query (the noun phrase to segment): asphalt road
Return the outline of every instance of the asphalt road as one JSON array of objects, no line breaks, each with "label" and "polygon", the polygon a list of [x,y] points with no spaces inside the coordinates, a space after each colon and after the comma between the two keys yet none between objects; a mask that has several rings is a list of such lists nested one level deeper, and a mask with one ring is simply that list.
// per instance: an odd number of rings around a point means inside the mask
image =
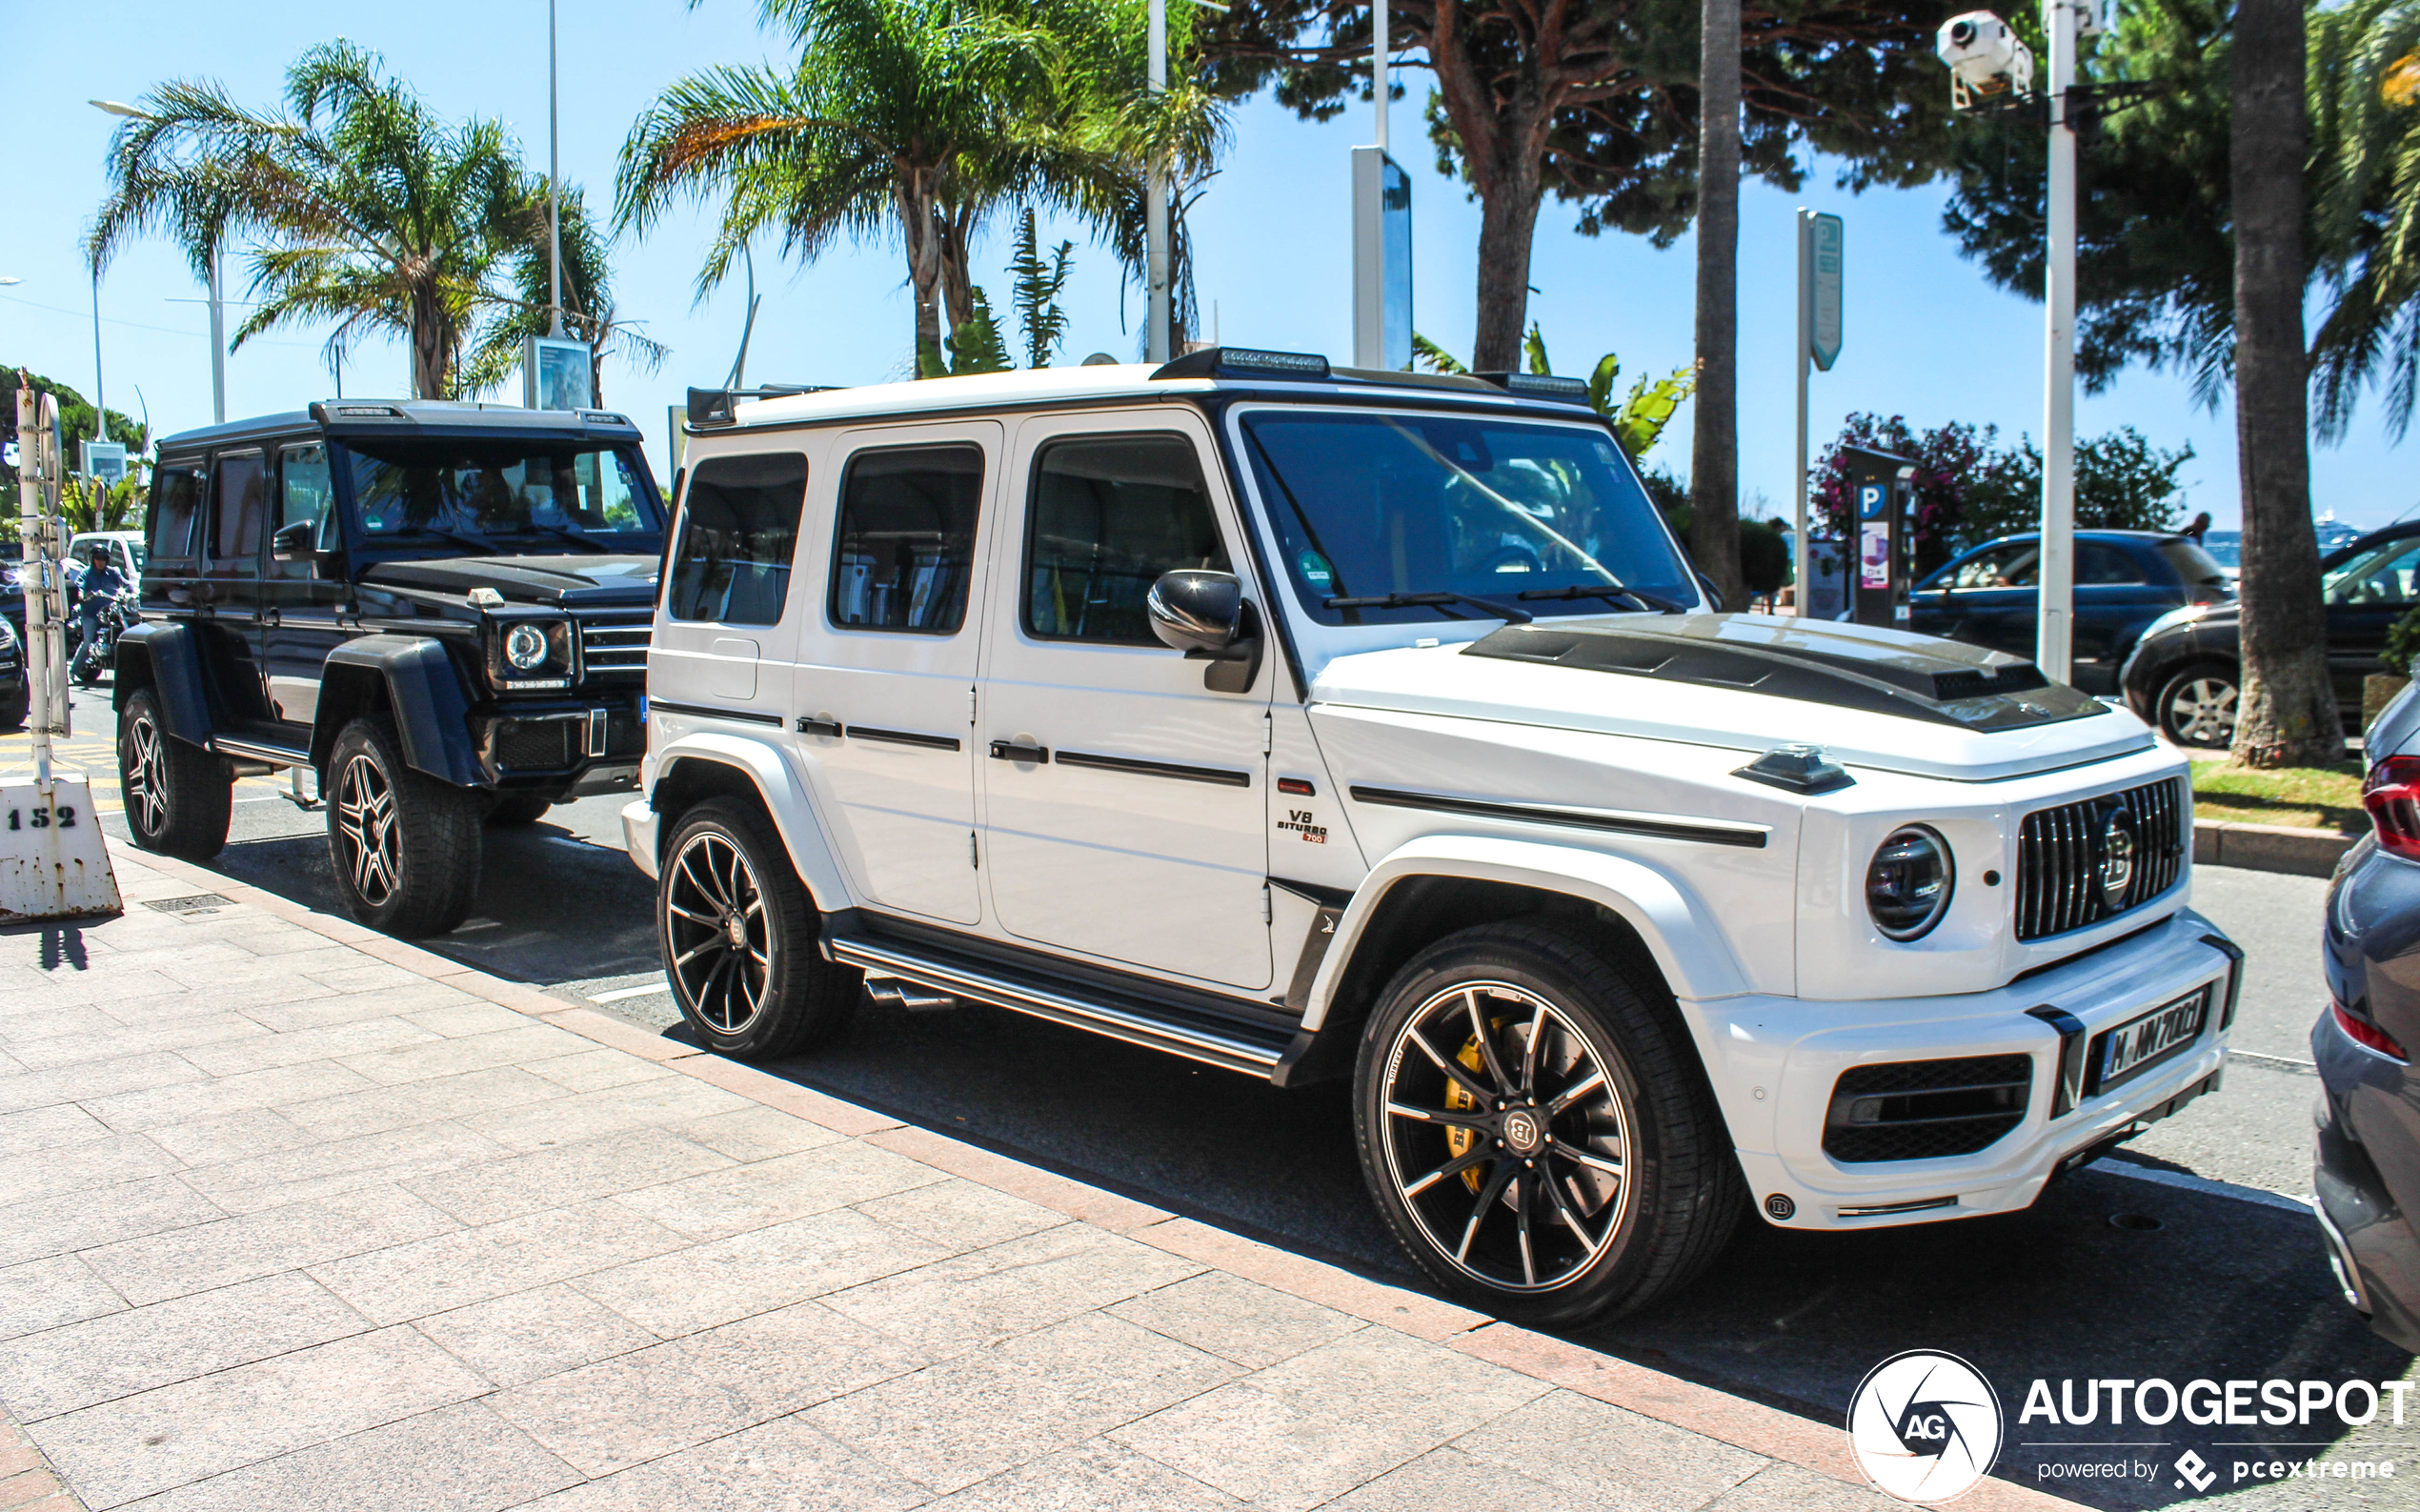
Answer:
[{"label": "asphalt road", "polygon": [[[1948,1349],[1979,1365],[2013,1416],[2032,1379],[2092,1378],[2398,1380],[2413,1373],[2412,1359],[2374,1340],[2337,1296],[2311,1220],[2283,1200],[2309,1190],[2309,1029],[2321,1002],[2315,945],[2324,882],[2211,867],[2197,872],[2196,905],[2247,948],[2249,969],[2225,1088],[2014,1216],[1845,1235],[1789,1234],[1752,1223],[1707,1277],[1648,1314],[1585,1332],[1589,1344],[1836,1424],[1865,1372],[1903,1348]],[[811,1059],[775,1068],[794,1079],[1183,1212],[1379,1275],[1405,1274],[1362,1191],[1341,1087],[1294,1092],[982,1007],[918,1017],[867,1008],[843,1038]],[[487,878],[473,917],[450,937],[422,943],[454,958],[662,1030],[677,1022],[654,959],[648,882],[619,851],[618,797],[563,805],[527,829],[489,831]],[[1998,1475],[2107,1507],[2155,1506],[2198,1498],[2164,1468],[2188,1446],[2222,1469],[2248,1456],[2404,1454],[2413,1462],[2402,1479],[2359,1485],[2361,1504],[2420,1507],[2420,1414],[2410,1427],[2357,1430],[2326,1447],[2250,1448],[2251,1429],[2064,1427],[2010,1421]],[[264,778],[240,783],[232,841],[216,864],[231,877],[327,906],[325,816],[295,809]],[[2040,1466],[2134,1455],[2158,1473],[2129,1481],[2043,1481]],[[2354,1492],[2309,1485],[2248,1487],[2230,1505],[2334,1504]],[[75,752],[98,777],[110,770],[107,703],[97,703]],[[106,783],[95,804],[123,832]]]}]

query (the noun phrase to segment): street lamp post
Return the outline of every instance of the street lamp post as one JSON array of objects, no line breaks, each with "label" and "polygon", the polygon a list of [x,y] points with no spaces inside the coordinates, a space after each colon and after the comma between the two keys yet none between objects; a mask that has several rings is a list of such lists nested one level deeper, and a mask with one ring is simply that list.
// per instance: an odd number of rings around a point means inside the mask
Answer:
[{"label": "street lamp post", "polygon": [[[1169,243],[1168,187],[1164,163],[1156,149],[1147,167],[1145,213],[1147,300],[1146,358],[1155,365],[1170,361],[1170,329],[1172,322]],[[1165,0],[1149,0],[1147,22],[1147,89],[1153,96],[1164,94],[1167,85]]]},{"label": "street lamp post", "polygon": [[[220,250],[214,239],[207,257],[207,284],[210,311],[213,422],[222,424],[226,421],[225,343],[221,260]],[[151,120],[150,113],[131,105],[112,100],[91,99],[89,103],[106,113],[131,119]]]},{"label": "street lamp post", "polygon": [[91,278],[92,318],[95,362],[95,440],[108,442],[101,326],[98,306],[99,273],[96,270]]},{"label": "street lamp post", "polygon": [[2045,449],[2042,543],[2036,661],[2046,675],[2058,682],[2070,681],[2075,556],[2073,435],[2077,142],[2069,94],[2074,79],[2081,6],[2078,0],[2050,0],[2046,8],[2049,48],[2049,128],[2047,219]]},{"label": "street lamp post", "polygon": [[557,120],[558,107],[556,42],[556,0],[549,0],[549,141],[550,162],[549,184],[550,246],[550,337],[560,338],[565,334],[562,312],[560,254],[559,192],[560,184]]}]

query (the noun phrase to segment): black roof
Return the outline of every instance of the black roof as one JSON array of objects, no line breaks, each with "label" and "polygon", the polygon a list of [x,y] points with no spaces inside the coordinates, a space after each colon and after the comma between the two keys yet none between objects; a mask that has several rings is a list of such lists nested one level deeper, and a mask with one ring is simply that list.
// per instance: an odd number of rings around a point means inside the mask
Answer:
[{"label": "black roof", "polygon": [[619,413],[601,410],[534,411],[520,406],[490,403],[362,398],[334,398],[313,402],[307,410],[263,415],[184,432],[158,441],[157,450],[162,454],[309,433],[337,437],[352,435],[425,435],[451,436],[508,434],[584,440],[634,442],[641,437],[636,426]]}]

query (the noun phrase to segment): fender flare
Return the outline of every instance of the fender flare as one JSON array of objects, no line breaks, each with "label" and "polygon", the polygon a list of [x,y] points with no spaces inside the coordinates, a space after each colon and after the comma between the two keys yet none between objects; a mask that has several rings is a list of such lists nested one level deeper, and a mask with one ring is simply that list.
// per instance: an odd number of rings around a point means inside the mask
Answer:
[{"label": "fender flare", "polygon": [[[655,793],[684,760],[696,760],[735,768],[748,777],[770,815],[796,871],[819,912],[830,915],[854,906],[854,900],[831,847],[813,793],[797,770],[774,748],[761,741],[712,731],[699,731],[681,736],[655,754],[655,777],[648,790],[651,806]],[[665,821],[676,816],[660,815]]]},{"label": "fender flare", "polygon": [[[461,788],[491,786],[473,739],[470,725],[470,702],[460,675],[443,644],[433,637],[373,634],[342,643],[330,652],[322,675],[329,684],[347,679],[340,669],[358,669],[379,680],[394,716],[406,765]],[[345,700],[328,698],[323,691],[312,743],[313,765],[324,768],[343,723],[353,716]]]},{"label": "fender flare", "polygon": [[[192,626],[184,623],[150,621],[129,627],[120,638],[117,672],[113,679],[112,707],[122,713],[128,696],[139,687],[152,688],[171,736],[193,745],[207,745],[214,730]],[[138,659],[143,666],[139,675],[132,664]]]},{"label": "fender flare", "polygon": [[1632,858],[1579,847],[1517,839],[1434,834],[1415,838],[1381,859],[1355,892],[1311,987],[1301,1026],[1306,1033],[1318,1032],[1370,922],[1394,883],[1409,877],[1453,877],[1520,885],[1587,899],[1612,910],[1634,928],[1677,998],[1687,1000],[1735,996],[1749,990],[1746,978],[1710,911],[1663,872]]}]

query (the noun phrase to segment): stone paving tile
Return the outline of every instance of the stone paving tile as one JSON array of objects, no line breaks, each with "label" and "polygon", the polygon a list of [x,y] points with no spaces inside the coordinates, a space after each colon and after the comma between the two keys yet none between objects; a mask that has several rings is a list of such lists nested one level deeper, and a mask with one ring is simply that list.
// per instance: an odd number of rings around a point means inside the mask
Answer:
[{"label": "stone paving tile", "polygon": [[489,1034],[461,1038],[434,1039],[431,1042],[346,1058],[341,1063],[377,1084],[391,1086],[550,1058],[585,1050],[592,1042],[551,1025],[526,1020],[518,1027]]},{"label": "stone paving tile", "polygon": [[[1234,1499],[1108,1440],[1096,1440],[1056,1451],[928,1503],[931,1512],[1101,1512],[1115,1508],[1149,1509],[1153,1512],[1224,1512],[1243,1506]],[[1461,1503],[1447,1498],[1423,1512],[1461,1508]]]},{"label": "stone paving tile", "polygon": [[256,960],[257,954],[227,938],[201,937],[146,944],[136,949],[113,948],[109,955],[111,971],[158,971],[175,979],[207,982],[216,968]]},{"label": "stone paving tile", "polygon": [[455,1004],[414,1011],[402,1015],[409,1021],[444,1038],[456,1038],[505,1031],[528,1022],[528,1017],[509,1007],[476,998]]},{"label": "stone paving tile", "polygon": [[80,1102],[206,1080],[206,1074],[177,1055],[162,1052],[0,1078],[0,1115],[68,1102]]},{"label": "stone paving tile", "polygon": [[966,1179],[955,1177],[852,1204],[857,1210],[950,1249],[968,1249],[996,1244],[1069,1222],[1065,1215]]},{"label": "stone paving tile", "polygon": [[1566,1390],[1556,1390],[1456,1439],[1450,1447],[1467,1458],[1545,1483],[1605,1512],[1658,1512],[1664,1507],[1703,1505],[1756,1473],[1770,1462],[1756,1454]]},{"label": "stone paving tile", "polygon": [[527,1512],[900,1512],[925,1502],[927,1492],[790,1416],[730,1435],[534,1502]]},{"label": "stone paving tile", "polygon": [[[468,1224],[485,1224],[734,1166],[732,1159],[656,1129],[645,1127],[576,1144],[551,1147],[510,1158],[497,1159],[407,1181],[405,1186]],[[626,1200],[622,1205],[646,1214],[645,1207]]]},{"label": "stone paving tile", "polygon": [[27,1429],[61,1476],[94,1512],[225,1471],[481,1395],[488,1384],[418,1333],[398,1327],[319,1345],[50,1419]]},{"label": "stone paving tile", "polygon": [[47,1001],[47,991],[38,984],[23,989],[0,986],[0,1044],[38,1041],[65,1035],[111,1033],[129,1026],[96,1005],[53,1004]]},{"label": "stone paving tile", "polygon": [[8,1223],[0,1226],[0,1267],[223,1219],[224,1212],[171,1175],[118,1183],[104,1203],[79,1193],[67,1193],[10,1205]]},{"label": "stone paving tile", "polygon": [[577,1278],[575,1288],[664,1338],[677,1338],[941,1259],[948,1252],[851,1210],[840,1210],[761,1228]]},{"label": "stone paving tile", "polygon": [[124,1310],[127,1304],[79,1256],[66,1255],[0,1269],[0,1341]]},{"label": "stone paving tile", "polygon": [[655,1335],[559,1282],[416,1320],[413,1325],[499,1387],[518,1385],[659,1342]]},{"label": "stone paving tile", "polygon": [[226,1040],[264,1038],[270,1033],[252,1019],[232,1012],[211,1012],[169,1021],[132,1026],[115,1025],[100,1031],[63,1030],[59,1034],[38,1038],[10,1038],[9,1056],[28,1070],[38,1071],[156,1051],[183,1051]]},{"label": "stone paving tile", "polygon": [[30,990],[47,995],[47,1003],[56,1006],[78,1004],[104,1005],[111,999],[132,999],[185,993],[189,985],[156,971],[109,972],[96,973],[89,970],[37,970],[40,986]]},{"label": "stone paving tile", "polygon": [[1354,1317],[1222,1272],[1211,1271],[1120,1302],[1107,1310],[1123,1319],[1256,1370],[1368,1326]]},{"label": "stone paving tile", "polygon": [[187,1183],[231,1213],[245,1213],[323,1198],[363,1186],[402,1181],[496,1158],[502,1153],[496,1146],[454,1122],[437,1121],[384,1133],[332,1139],[194,1169],[186,1174]]},{"label": "stone paving tile", "polygon": [[218,1164],[310,1143],[314,1138],[273,1109],[262,1108],[151,1130],[146,1136],[190,1167]]},{"label": "stone paving tile", "polygon": [[131,1302],[139,1305],[426,1239],[459,1227],[447,1214],[390,1184],[372,1186],[85,1251],[79,1258]]},{"label": "stone paving tile", "polygon": [[1253,1376],[1112,1432],[1116,1440],[1257,1506],[1295,1508],[1314,1507],[1549,1391],[1546,1384],[1389,1329],[1370,1327],[1293,1357]]},{"label": "stone paving tile", "polygon": [[434,1238],[312,1266],[311,1274],[359,1310],[380,1322],[399,1322],[550,1283],[590,1271],[679,1247],[678,1237],[606,1200],[555,1210],[479,1228],[455,1230]]},{"label": "stone paving tile", "polygon": [[827,1296],[825,1305],[911,1344],[937,1359],[1040,1328],[1200,1273],[1200,1266],[1085,1224],[1070,1223]]},{"label": "stone paving tile", "polygon": [[120,1026],[132,1027],[221,1011],[234,1011],[258,1023],[255,1009],[333,997],[333,990],[303,978],[263,972],[236,981],[213,983],[205,991],[171,983],[164,995],[123,998],[104,998],[92,1004],[92,1009]]},{"label": "stone paving tile", "polygon": [[98,1098],[79,1098],[88,1110],[116,1130],[131,1133],[259,1107],[276,1107],[312,1100],[372,1085],[354,1072],[330,1061],[315,1061]]},{"label": "stone paving tile", "polygon": [[922,1164],[858,1141],[847,1141],[630,1192],[622,1203],[689,1239],[711,1240],[815,1214],[938,1180],[940,1174]]},{"label": "stone paving tile", "polygon": [[678,1074],[675,1069],[607,1047],[599,1047],[572,1054],[525,1063],[522,1068],[575,1093],[595,1091]]},{"label": "stone paving tile", "polygon": [[914,1351],[810,1302],[797,1304],[501,1392],[490,1401],[499,1414],[589,1475],[604,1475],[916,1370],[923,1361]]},{"label": "stone paving tile", "polygon": [[[1458,1512],[1595,1512],[1603,1504],[1559,1486],[1528,1479],[1502,1466],[1474,1460],[1450,1447],[1436,1449],[1321,1504],[1338,1512],[1432,1512],[1447,1506]],[[1647,1494],[1646,1500],[1625,1499],[1621,1505],[1646,1505],[1666,1512],[1697,1505],[1696,1502],[1654,1497],[1659,1479],[1652,1465],[1633,1466],[1637,1489]]]},{"label": "stone paving tile", "polygon": [[515,1067],[502,1067],[465,1073],[404,1086],[374,1086],[284,1108],[286,1117],[323,1139],[364,1137],[443,1119],[458,1119],[518,1109],[567,1096],[562,1088]]},{"label": "stone paving tile", "polygon": [[27,1422],[370,1330],[368,1320],[299,1273],[288,1272],[246,1283],[118,1313],[15,1340],[0,1355],[0,1397],[19,1421]]},{"label": "stone paving tile", "polygon": [[578,1473],[475,1401],[444,1407],[267,1460],[131,1503],[128,1512],[499,1512],[579,1481]]},{"label": "stone paving tile", "polygon": [[468,1119],[469,1127],[510,1147],[523,1149],[587,1140],[628,1129],[690,1121],[753,1105],[743,1098],[687,1077],[669,1077],[597,1092],[561,1097],[539,1107],[507,1110]]},{"label": "stone paving tile", "polygon": [[385,989],[363,994],[340,995],[241,1009],[248,1016],[281,1034],[305,1028],[388,1016],[410,1017],[426,1010],[465,1005],[477,1000],[457,989],[424,981],[418,985]]},{"label": "stone paving tile", "polygon": [[1906,1504],[1863,1486],[1853,1485],[1792,1463],[1774,1462],[1742,1483],[1704,1506],[1706,1512],[1903,1512]]},{"label": "stone paving tile", "polygon": [[258,1038],[215,1044],[184,1052],[187,1059],[218,1077],[320,1059],[332,1059],[438,1039],[434,1033],[399,1017],[388,1016],[280,1034],[261,1029]]},{"label": "stone paving tile", "polygon": [[378,960],[357,958],[354,965],[312,970],[310,978],[341,993],[348,993],[415,984],[427,978],[406,968]]},{"label": "stone paving tile", "polygon": [[163,1175],[181,1168],[183,1163],[160,1145],[143,1135],[112,1135],[35,1152],[0,1157],[0,1190],[13,1201],[106,1186],[131,1179]]},{"label": "stone paving tile", "polygon": [[0,1149],[17,1155],[28,1155],[81,1141],[111,1137],[110,1129],[75,1104],[63,1102],[0,1116]]},{"label": "stone paving tile", "polygon": [[838,1133],[782,1111],[751,1103],[745,1107],[702,1119],[664,1125],[669,1132],[741,1161],[758,1161],[833,1143],[846,1138]]},{"label": "stone paving tile", "polygon": [[906,1476],[940,1492],[954,1491],[1219,1385],[1239,1372],[1229,1363],[1103,1314],[1088,1314],[825,1403],[807,1412],[808,1421]]}]

